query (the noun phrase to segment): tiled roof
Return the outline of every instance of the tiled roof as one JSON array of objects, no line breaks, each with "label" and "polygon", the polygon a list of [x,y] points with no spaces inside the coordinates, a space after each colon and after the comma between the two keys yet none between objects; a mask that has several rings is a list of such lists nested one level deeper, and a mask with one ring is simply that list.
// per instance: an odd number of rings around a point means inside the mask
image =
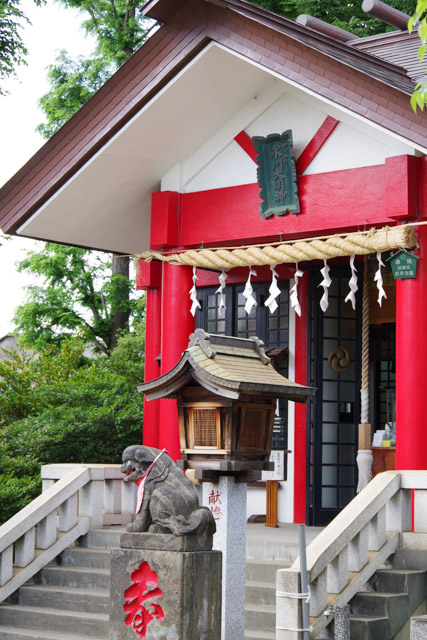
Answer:
[{"label": "tiled roof", "polygon": [[418,50],[420,46],[420,41],[416,32],[411,33],[400,31],[395,31],[354,40],[348,42],[346,46],[365,52],[389,62],[406,70],[407,74],[412,81],[417,82],[426,76],[426,62],[421,62],[418,56]]},{"label": "tiled roof", "polygon": [[274,369],[257,338],[245,339],[226,336],[210,335],[199,329],[191,337],[189,346],[176,366],[166,374],[152,381],[138,387],[139,391],[144,392],[148,399],[176,397],[182,388],[190,381],[191,377],[204,387],[220,396],[238,398],[246,394],[254,394],[271,398],[279,397],[298,402],[305,402],[316,390],[289,380]]},{"label": "tiled roof", "polygon": [[[14,233],[102,149],[210,43],[220,44],[228,50],[309,91],[410,141],[423,152],[427,147],[426,112],[413,113],[408,100],[415,84],[403,68],[385,58],[364,49],[362,42],[356,46],[341,42],[241,0],[152,0],[149,4],[153,16],[161,15],[165,23],[59,131],[0,190],[0,225],[4,233]],[[370,48],[376,39],[363,39]],[[398,37],[390,36],[390,43]]]}]

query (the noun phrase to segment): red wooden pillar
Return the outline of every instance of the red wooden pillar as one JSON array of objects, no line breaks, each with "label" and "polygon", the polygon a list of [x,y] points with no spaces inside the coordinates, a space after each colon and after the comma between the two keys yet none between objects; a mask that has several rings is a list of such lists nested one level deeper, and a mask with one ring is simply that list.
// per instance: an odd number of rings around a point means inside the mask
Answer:
[{"label": "red wooden pillar", "polygon": [[396,279],[396,469],[401,470],[418,470],[427,469],[427,413],[426,390],[427,346],[427,333],[425,326],[427,315],[427,228],[422,226],[417,228],[419,248],[418,254],[421,258],[417,263],[417,274],[415,279]]},{"label": "red wooden pillar", "polygon": [[[161,346],[161,375],[165,374],[177,364],[183,352],[187,348],[190,334],[194,331],[195,325],[194,319],[190,312],[191,304],[189,293],[192,286],[192,267],[176,266],[165,263],[163,267],[162,298],[162,323]],[[180,457],[180,452],[177,408],[175,400],[160,400],[159,448],[165,447],[172,458],[176,460]]]},{"label": "red wooden pillar", "polygon": [[[295,403],[294,454],[294,523],[306,523],[306,488],[307,466],[307,404]],[[298,280],[298,297],[301,308],[301,316],[296,315],[295,340],[295,382],[307,385],[307,365],[308,347],[307,343],[308,317],[308,273],[304,271],[304,276]]]},{"label": "red wooden pillar", "polygon": [[[161,327],[160,323],[161,315],[161,288],[151,289],[147,289],[146,312],[146,335],[147,337],[145,345],[145,383],[157,378],[160,374],[160,362],[159,358],[161,350]],[[149,402],[144,398],[144,415],[143,444],[147,446],[158,447],[159,443],[159,432],[160,400],[153,400]]]},{"label": "red wooden pillar", "polygon": [[[161,351],[161,297],[162,263],[156,262],[145,263],[141,261],[137,276],[137,289],[146,289],[146,316],[145,321],[146,327],[144,382],[148,382],[160,376],[160,362],[158,358]],[[147,446],[158,447],[159,414],[160,408],[159,400],[146,401],[144,397],[143,444]]]}]

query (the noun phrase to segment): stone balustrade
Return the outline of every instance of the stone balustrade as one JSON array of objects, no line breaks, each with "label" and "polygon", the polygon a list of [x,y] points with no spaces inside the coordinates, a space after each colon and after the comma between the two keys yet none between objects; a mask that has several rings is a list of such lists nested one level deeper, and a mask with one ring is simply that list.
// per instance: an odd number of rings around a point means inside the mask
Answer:
[{"label": "stone balustrade", "polygon": [[[374,573],[395,551],[400,544],[403,536],[427,533],[427,471],[389,471],[376,476],[314,540],[307,548],[307,569],[310,597],[311,638],[316,638],[333,618],[333,612],[328,618],[322,614],[332,604],[341,606],[348,603]],[[302,638],[301,600],[292,596],[301,592],[299,557],[290,569],[278,570],[277,576],[276,623],[277,629],[276,640],[297,640]],[[414,533],[407,534],[412,531],[412,491],[414,495]]]},{"label": "stone balustrade", "polygon": [[42,466],[43,493],[0,527],[0,602],[4,600],[79,537],[93,529],[112,524],[124,524],[131,520],[135,504],[135,488],[132,482],[128,485],[122,481],[120,465],[84,465],[64,464]]}]

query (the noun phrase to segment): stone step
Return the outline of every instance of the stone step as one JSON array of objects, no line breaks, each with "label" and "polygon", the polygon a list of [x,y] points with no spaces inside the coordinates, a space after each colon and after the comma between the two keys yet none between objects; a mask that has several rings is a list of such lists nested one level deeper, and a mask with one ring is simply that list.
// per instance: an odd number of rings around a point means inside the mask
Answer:
[{"label": "stone step", "polygon": [[375,579],[372,583],[375,590],[382,592],[395,592],[406,593],[408,596],[408,605],[410,613],[414,611],[427,595],[427,572],[423,570],[408,570],[389,569],[385,570],[377,570]]},{"label": "stone step", "polygon": [[427,549],[416,549],[398,548],[393,557],[392,565],[393,569],[404,569],[427,570]]},{"label": "stone step", "polygon": [[275,606],[250,604],[245,607],[245,629],[249,630],[274,632],[276,624],[276,617]]},{"label": "stone step", "polygon": [[109,570],[84,567],[72,567],[53,565],[48,565],[41,570],[34,578],[34,582],[38,584],[86,588],[108,590],[110,581],[110,574]]},{"label": "stone step", "polygon": [[[56,632],[44,630],[40,631],[13,626],[0,626],[0,640],[81,640],[87,640],[88,636],[84,635],[68,634],[61,631],[56,631]],[[101,636],[91,636],[91,640],[108,640],[108,634]]]},{"label": "stone step", "polygon": [[99,637],[104,635],[108,638],[109,628],[109,617],[107,614],[93,613],[83,613],[75,611],[60,610],[18,605],[5,604],[0,606],[0,625],[15,627],[20,627],[37,630],[48,630],[54,632],[58,631],[88,637]]},{"label": "stone step", "polygon": [[276,585],[276,573],[278,569],[286,568],[290,567],[285,562],[261,560],[255,560],[251,559],[246,561],[246,580],[260,582],[269,583],[272,585]]},{"label": "stone step", "polygon": [[58,563],[62,566],[68,566],[85,567],[106,569],[110,569],[110,549],[104,549],[92,547],[70,547],[72,548],[65,549],[58,558]]},{"label": "stone step", "polygon": [[249,559],[258,559],[271,560],[282,563],[286,566],[291,566],[291,565],[299,555],[299,544],[291,542],[267,540],[259,540],[261,539],[251,540],[247,539],[246,546],[246,557]]},{"label": "stone step", "polygon": [[80,538],[79,537],[78,546],[83,547],[112,548],[112,547],[116,548],[120,546],[120,535],[126,531],[126,527],[110,527],[112,528],[97,529],[91,530],[85,535]]},{"label": "stone step", "polygon": [[274,585],[268,583],[253,581],[248,581],[246,584],[246,599],[245,597],[246,604],[266,604],[274,607],[276,603],[276,589]]},{"label": "stone step", "polygon": [[375,591],[385,592],[408,593],[409,585],[411,583],[416,584],[416,582],[425,583],[426,574],[425,570],[390,569],[379,569],[374,575],[374,579],[371,583]]},{"label": "stone step", "polygon": [[380,617],[384,617],[389,618],[391,637],[394,636],[410,617],[409,600],[407,594],[388,593],[384,593],[372,591],[373,592],[361,592],[356,594],[350,603],[352,613],[369,616]]},{"label": "stone step", "polygon": [[350,637],[359,640],[391,640],[390,624],[388,618],[384,617],[357,615],[351,614],[350,619]]},{"label": "stone step", "polygon": [[71,587],[47,585],[24,585],[19,591],[18,601],[16,604],[35,607],[95,613],[109,614],[109,590],[91,589],[75,588]]}]

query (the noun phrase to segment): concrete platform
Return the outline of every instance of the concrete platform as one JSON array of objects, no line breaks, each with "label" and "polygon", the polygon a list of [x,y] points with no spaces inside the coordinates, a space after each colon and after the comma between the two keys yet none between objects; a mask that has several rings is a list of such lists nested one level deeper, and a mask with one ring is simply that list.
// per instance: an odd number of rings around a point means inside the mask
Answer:
[{"label": "concrete platform", "polygon": [[[247,523],[247,534],[246,555],[248,559],[263,560],[280,560],[287,564],[292,564],[299,554],[299,524],[281,524],[276,528],[266,527],[264,523]],[[311,527],[305,526],[306,538],[307,547],[323,529],[322,527]]]}]

